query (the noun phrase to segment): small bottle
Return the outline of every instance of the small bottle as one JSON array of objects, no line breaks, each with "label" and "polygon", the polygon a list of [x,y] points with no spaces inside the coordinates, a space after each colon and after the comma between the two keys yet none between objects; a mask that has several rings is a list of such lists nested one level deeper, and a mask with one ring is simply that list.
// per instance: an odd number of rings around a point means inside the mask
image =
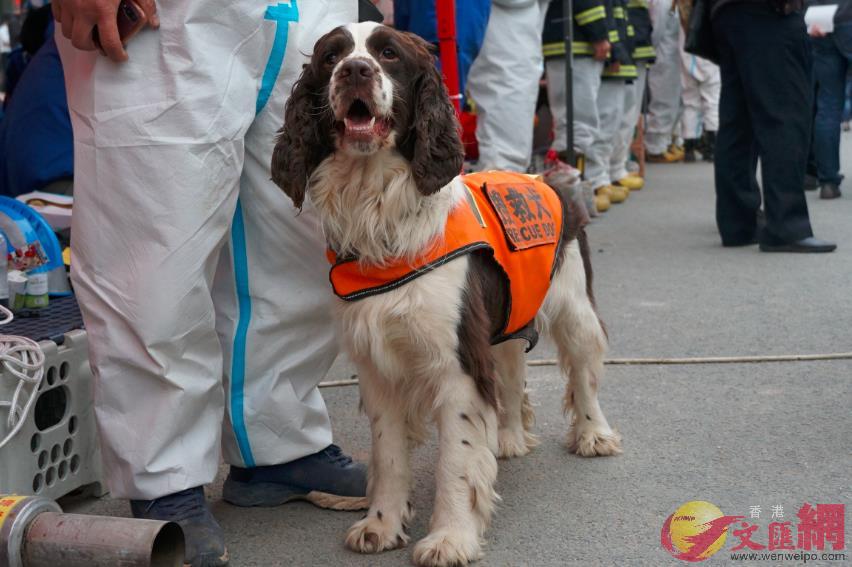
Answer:
[{"label": "small bottle", "polygon": [[28,275],[28,279],[26,288],[25,307],[29,309],[40,309],[48,306],[49,299],[48,292],[48,274],[44,271],[34,273],[30,272]]}]

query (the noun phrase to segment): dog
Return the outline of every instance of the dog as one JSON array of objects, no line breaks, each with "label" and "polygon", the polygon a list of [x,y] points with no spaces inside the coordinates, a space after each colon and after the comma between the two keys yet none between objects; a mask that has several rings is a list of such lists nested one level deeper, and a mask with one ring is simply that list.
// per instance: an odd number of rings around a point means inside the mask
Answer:
[{"label": "dog", "polygon": [[[587,239],[565,199],[528,177],[515,174],[508,185],[555,195],[563,210],[538,212],[563,217],[558,232],[529,229],[527,235],[542,236],[548,243],[524,249],[552,258],[544,273],[527,274],[529,286],[543,282],[541,298],[517,300],[506,295],[515,286],[498,263],[492,245],[449,254],[434,253],[460,210],[466,212],[471,227],[505,222],[476,191],[486,189],[462,176],[463,153],[455,111],[435,65],[430,45],[418,37],[372,22],[339,27],[321,38],[286,104],[284,125],[279,132],[271,161],[272,177],[300,210],[307,195],[319,214],[332,264],[331,278],[337,294],[336,318],[347,351],[358,368],[362,407],[370,420],[372,440],[368,487],[369,513],[349,529],[345,542],[351,550],[370,554],[403,546],[410,540],[405,528],[415,513],[408,498],[411,481],[409,450],[425,438],[428,423],[436,422],[439,433],[435,502],[428,535],[415,545],[412,558],[418,566],[465,565],[482,557],[483,537],[500,496],[495,492],[497,459],[524,456],[539,442],[530,431],[534,419],[525,389],[525,347],[533,345],[538,331],[548,334],[557,345],[560,367],[568,378],[563,407],[573,423],[567,438],[568,449],[583,456],[620,454],[621,438],[609,425],[596,399],[608,337],[595,309]],[[532,306],[530,325],[508,328],[506,320]],[[397,274],[375,286],[375,275]],[[499,252],[512,260],[514,252]],[[339,278],[335,270],[349,270]]]}]

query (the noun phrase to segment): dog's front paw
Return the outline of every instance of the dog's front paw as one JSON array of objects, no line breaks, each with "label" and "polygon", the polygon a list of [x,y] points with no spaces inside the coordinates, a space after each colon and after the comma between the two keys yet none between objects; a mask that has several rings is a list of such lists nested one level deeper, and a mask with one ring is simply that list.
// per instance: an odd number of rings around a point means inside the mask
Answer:
[{"label": "dog's front paw", "polygon": [[351,550],[363,553],[375,553],[405,546],[409,540],[409,536],[405,533],[402,525],[394,526],[386,519],[382,519],[376,516],[368,516],[352,525],[347,534],[345,544]]},{"label": "dog's front paw", "polygon": [[513,429],[501,428],[498,432],[498,458],[511,458],[524,456],[529,453],[531,449],[539,444],[538,438],[522,428]]},{"label": "dog's front paw", "polygon": [[438,567],[463,566],[482,558],[482,546],[479,538],[474,534],[460,530],[449,530],[443,529],[432,533],[417,543],[414,549],[413,556],[414,563],[421,567]]},{"label": "dog's front paw", "polygon": [[584,457],[605,456],[619,455],[622,451],[621,444],[621,436],[615,431],[608,428],[586,427],[581,427],[575,424],[569,432],[567,442],[568,449],[572,452]]}]

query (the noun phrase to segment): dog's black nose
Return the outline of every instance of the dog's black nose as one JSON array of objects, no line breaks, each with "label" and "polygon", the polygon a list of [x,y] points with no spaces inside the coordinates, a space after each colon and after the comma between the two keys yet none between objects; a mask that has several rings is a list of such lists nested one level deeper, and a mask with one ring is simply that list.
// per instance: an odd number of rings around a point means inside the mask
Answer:
[{"label": "dog's black nose", "polygon": [[356,84],[362,80],[369,80],[373,78],[375,72],[370,63],[362,59],[351,59],[343,64],[338,72],[341,79],[347,79]]}]

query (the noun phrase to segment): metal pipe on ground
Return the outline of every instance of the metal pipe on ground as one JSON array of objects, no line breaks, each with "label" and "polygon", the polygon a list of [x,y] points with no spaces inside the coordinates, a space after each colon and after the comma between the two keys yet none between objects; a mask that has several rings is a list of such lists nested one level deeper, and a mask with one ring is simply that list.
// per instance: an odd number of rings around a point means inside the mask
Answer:
[{"label": "metal pipe on ground", "polygon": [[0,496],[0,567],[182,567],[184,558],[184,539],[182,530],[177,524],[170,522],[72,514],[65,514],[54,501],[38,496]]}]

